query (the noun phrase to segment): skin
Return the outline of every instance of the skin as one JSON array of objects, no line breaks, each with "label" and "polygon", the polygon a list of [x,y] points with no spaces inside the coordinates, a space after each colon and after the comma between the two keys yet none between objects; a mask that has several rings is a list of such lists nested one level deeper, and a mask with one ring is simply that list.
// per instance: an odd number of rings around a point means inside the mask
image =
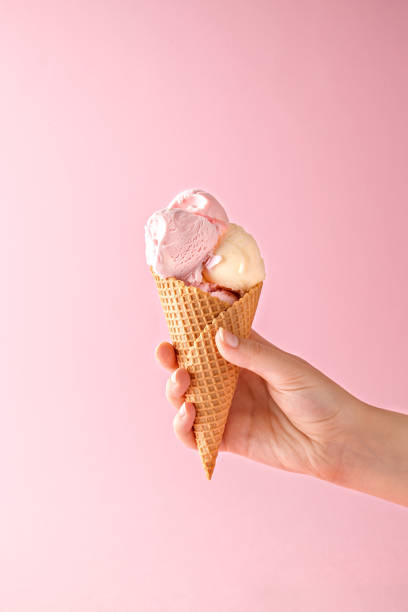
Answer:
[{"label": "skin", "polygon": [[[364,492],[404,505],[408,506],[408,416],[374,407],[359,400],[301,358],[281,350],[254,332],[248,340],[241,340],[221,328],[216,335],[217,347],[224,358],[242,368],[226,426],[220,450],[235,453],[276,468],[309,475]],[[189,448],[196,448],[192,427],[195,419],[195,405],[183,402],[190,380],[187,371],[178,367],[175,351],[170,343],[165,342],[156,347],[156,360],[172,374],[166,382],[166,398],[177,410],[173,425],[176,436]]]}]

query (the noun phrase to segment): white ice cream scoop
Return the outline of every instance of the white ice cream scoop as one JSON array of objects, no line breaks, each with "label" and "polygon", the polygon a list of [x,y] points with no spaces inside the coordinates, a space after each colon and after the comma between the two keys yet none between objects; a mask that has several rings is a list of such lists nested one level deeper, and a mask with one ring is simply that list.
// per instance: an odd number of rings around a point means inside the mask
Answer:
[{"label": "white ice cream scoop", "polygon": [[207,281],[235,291],[246,291],[261,281],[265,279],[265,270],[264,263],[257,244],[254,238],[244,230],[241,226],[230,223],[226,232],[220,240],[214,251],[214,255],[203,270],[203,276]]}]

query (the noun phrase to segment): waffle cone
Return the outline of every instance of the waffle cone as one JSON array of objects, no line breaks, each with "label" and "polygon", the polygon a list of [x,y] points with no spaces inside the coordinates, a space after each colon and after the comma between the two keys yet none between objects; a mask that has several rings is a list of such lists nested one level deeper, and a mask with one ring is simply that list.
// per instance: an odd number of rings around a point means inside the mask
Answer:
[{"label": "waffle cone", "polygon": [[239,374],[239,368],[225,360],[220,354],[215,343],[215,334],[219,327],[227,329],[239,337],[244,338],[249,336],[263,283],[257,284],[231,305],[199,289],[172,278],[164,279],[153,273],[172,342],[175,348],[179,366],[187,369],[190,375],[191,383],[185,397],[186,401],[194,403],[196,411],[196,416],[193,428],[198,448],[207,478],[211,479]]}]

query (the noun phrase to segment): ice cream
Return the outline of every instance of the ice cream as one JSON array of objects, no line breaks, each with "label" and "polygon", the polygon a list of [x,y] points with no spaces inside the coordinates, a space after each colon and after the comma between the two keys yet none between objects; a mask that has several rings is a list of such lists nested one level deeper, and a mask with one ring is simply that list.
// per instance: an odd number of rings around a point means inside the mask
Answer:
[{"label": "ice cream", "polygon": [[244,291],[255,285],[265,279],[265,274],[264,263],[260,255],[259,249],[255,239],[240,226],[230,222],[228,229],[214,250],[213,258],[207,264],[203,271],[204,278],[209,282],[237,291]]},{"label": "ice cream", "polygon": [[171,202],[168,207],[170,209],[179,208],[195,214],[200,214],[215,219],[228,222],[228,218],[224,209],[214,196],[200,189],[191,189],[180,193]]},{"label": "ice cream", "polygon": [[265,274],[264,265],[255,239],[241,227],[228,221],[228,217],[223,207],[211,194],[199,189],[194,189],[183,192],[174,198],[167,208],[162,209],[153,214],[147,222],[145,229],[147,263],[151,266],[154,272],[163,278],[175,278],[208,292],[219,298],[232,303],[244,292],[264,280]]},{"label": "ice cream", "polygon": [[212,296],[222,300],[230,304],[231,304],[239,298],[237,294],[218,285],[217,284],[205,282],[203,281],[197,285],[197,288],[201,290],[211,294]]},{"label": "ice cream", "polygon": [[165,278],[174,277],[191,284],[199,284],[202,280],[202,273],[203,263],[213,251],[219,239],[220,231],[216,225],[212,223],[205,217],[179,209],[162,209],[153,214],[149,219],[145,228],[146,242],[146,260],[156,273]]}]

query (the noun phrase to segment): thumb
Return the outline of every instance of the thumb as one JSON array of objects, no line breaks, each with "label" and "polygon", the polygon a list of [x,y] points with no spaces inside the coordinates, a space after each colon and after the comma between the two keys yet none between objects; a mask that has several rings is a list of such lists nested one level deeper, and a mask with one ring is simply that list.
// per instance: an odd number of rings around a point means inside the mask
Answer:
[{"label": "thumb", "polygon": [[260,336],[256,335],[256,339],[251,338],[247,339],[241,339],[224,328],[218,328],[215,338],[217,347],[222,356],[228,361],[238,366],[252,371],[272,383],[288,376],[294,370],[296,357],[282,350],[268,342]]}]

